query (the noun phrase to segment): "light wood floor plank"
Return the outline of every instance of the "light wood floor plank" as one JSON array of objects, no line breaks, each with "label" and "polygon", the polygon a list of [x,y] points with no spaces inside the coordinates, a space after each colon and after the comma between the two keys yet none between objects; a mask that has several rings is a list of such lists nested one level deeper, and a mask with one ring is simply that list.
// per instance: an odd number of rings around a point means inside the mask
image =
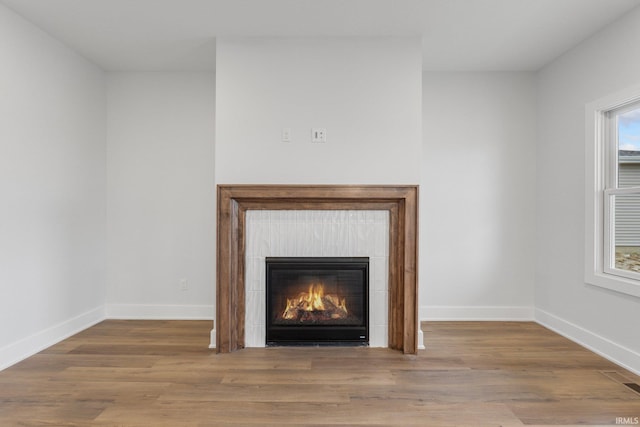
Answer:
[{"label": "light wood floor plank", "polygon": [[235,353],[219,355],[208,349],[210,321],[139,321],[109,320],[94,326],[0,373],[0,426],[196,427],[227,426],[452,426],[615,425],[617,417],[640,418],[640,395],[622,384],[627,381],[639,383],[640,378],[535,323],[497,322],[435,322],[422,324],[427,349],[414,356],[387,349],[351,347],[288,347],[244,349]]}]

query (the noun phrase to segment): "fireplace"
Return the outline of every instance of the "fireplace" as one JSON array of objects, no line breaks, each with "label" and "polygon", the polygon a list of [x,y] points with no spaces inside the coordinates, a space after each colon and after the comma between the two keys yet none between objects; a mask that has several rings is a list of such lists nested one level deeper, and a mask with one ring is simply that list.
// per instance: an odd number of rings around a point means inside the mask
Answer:
[{"label": "fireplace", "polygon": [[336,258],[322,257],[279,258],[267,257],[266,265],[266,345],[367,345],[369,340],[368,310],[369,266],[369,259],[365,257],[340,257]]},{"label": "fireplace", "polygon": [[278,210],[331,210],[336,209],[359,210],[387,210],[389,214],[389,262],[387,271],[389,288],[388,333],[388,347],[400,350],[407,354],[415,354],[421,345],[417,306],[418,298],[417,258],[418,242],[418,187],[410,185],[390,186],[332,185],[226,185],[218,184],[217,189],[217,220],[216,317],[211,336],[211,345],[220,353],[232,352],[245,347],[245,220],[247,211],[271,209]]}]

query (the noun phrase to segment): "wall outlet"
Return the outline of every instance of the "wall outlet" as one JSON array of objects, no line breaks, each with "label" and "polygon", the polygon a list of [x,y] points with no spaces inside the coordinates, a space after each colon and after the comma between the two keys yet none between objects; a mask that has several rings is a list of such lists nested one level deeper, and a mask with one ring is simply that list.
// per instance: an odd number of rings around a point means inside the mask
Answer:
[{"label": "wall outlet", "polygon": [[186,279],[181,279],[179,282],[179,289],[182,291],[187,291],[188,289],[188,280]]},{"label": "wall outlet", "polygon": [[312,128],[312,133],[311,142],[316,143],[325,143],[326,141],[326,129],[322,128]]}]

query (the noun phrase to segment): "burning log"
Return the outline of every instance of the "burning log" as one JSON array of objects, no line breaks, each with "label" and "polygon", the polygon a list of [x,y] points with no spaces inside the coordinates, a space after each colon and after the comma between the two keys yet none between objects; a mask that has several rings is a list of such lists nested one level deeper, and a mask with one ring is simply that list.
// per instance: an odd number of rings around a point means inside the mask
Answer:
[{"label": "burning log", "polygon": [[348,312],[345,299],[332,294],[324,295],[324,286],[321,284],[310,284],[308,292],[301,292],[297,298],[287,299],[287,304],[282,316],[285,320],[292,320],[300,322],[319,322],[328,320],[345,319],[348,317]]}]

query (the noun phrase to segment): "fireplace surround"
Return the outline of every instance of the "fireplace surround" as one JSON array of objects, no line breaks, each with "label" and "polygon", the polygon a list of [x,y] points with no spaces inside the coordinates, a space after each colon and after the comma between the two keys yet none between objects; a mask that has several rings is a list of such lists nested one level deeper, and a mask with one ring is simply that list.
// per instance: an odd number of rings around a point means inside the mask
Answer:
[{"label": "fireplace surround", "polygon": [[219,185],[217,190],[217,263],[215,336],[217,352],[227,353],[244,348],[245,292],[244,274],[245,264],[245,214],[247,210],[389,210],[389,347],[410,354],[416,354],[418,346],[417,292],[418,186],[277,185]]}]

